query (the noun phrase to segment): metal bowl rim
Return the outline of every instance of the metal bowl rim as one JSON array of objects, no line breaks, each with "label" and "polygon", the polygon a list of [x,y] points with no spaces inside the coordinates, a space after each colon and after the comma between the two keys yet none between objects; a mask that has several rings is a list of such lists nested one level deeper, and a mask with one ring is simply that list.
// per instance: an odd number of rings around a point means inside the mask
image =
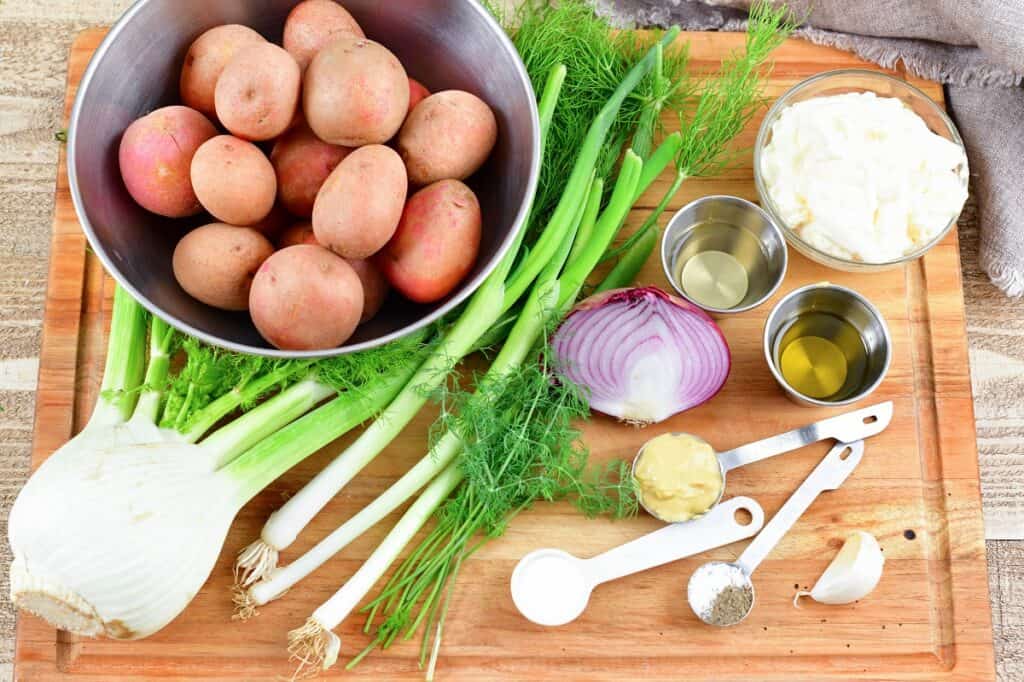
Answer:
[{"label": "metal bowl rim", "polygon": [[84,99],[94,77],[110,49],[125,29],[151,0],[138,0],[117,20],[94,53],[80,82],[69,120],[67,142],[65,148],[70,192],[77,217],[91,247],[109,274],[137,301],[152,314],[161,318],[177,329],[204,342],[230,351],[260,356],[288,359],[323,359],[372,349],[406,337],[438,321],[474,294],[497,267],[515,242],[520,231],[526,228],[526,222],[539,182],[542,151],[541,146],[541,127],[537,102],[525,65],[509,37],[483,5],[472,0],[465,0],[485,21],[501,45],[511,56],[529,100],[532,138],[532,157],[525,195],[508,233],[491,260],[475,278],[464,283],[460,291],[435,311],[404,327],[384,336],[357,344],[313,351],[285,351],[270,347],[251,346],[226,340],[198,329],[192,325],[164,311],[140,292],[116,267],[98,238],[87,215],[79,187],[76,159],[76,140]]}]

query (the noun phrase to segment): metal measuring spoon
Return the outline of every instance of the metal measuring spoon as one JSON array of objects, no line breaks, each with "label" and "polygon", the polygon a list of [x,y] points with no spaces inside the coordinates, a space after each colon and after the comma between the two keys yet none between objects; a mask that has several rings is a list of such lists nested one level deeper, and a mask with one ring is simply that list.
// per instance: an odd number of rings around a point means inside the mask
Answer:
[{"label": "metal measuring spoon", "polygon": [[[756,597],[751,575],[782,538],[822,492],[838,489],[862,460],[864,449],[863,441],[849,444],[839,444],[832,449],[734,563],[709,562],[699,567],[689,580],[687,594],[691,609],[704,622],[710,625],[725,626],[735,625],[744,620],[753,608]],[[712,622],[711,615],[713,606],[721,593],[730,588],[737,588],[744,593],[749,592],[749,603],[729,622]]]},{"label": "metal measuring spoon", "polygon": [[[737,468],[795,450],[811,444],[833,438],[840,443],[851,443],[864,440],[880,433],[886,429],[892,420],[894,406],[892,400],[823,420],[788,432],[751,443],[717,454],[723,484],[717,498],[711,508],[720,503],[725,493],[727,473]],[[644,504],[643,495],[637,494],[639,505],[652,516],[668,523],[672,523],[672,519],[664,519]],[[631,472],[634,479],[638,463],[644,452],[642,447],[633,461]],[[688,435],[703,442],[701,438],[688,434],[679,433],[673,435]]]},{"label": "metal measuring spoon", "polygon": [[[693,523],[673,524],[589,559],[581,559],[559,549],[542,549],[529,553],[520,560],[512,574],[511,589],[514,604],[526,618],[539,625],[554,626],[567,624],[581,615],[586,607],[593,589],[598,585],[751,537],[763,527],[765,513],[756,501],[747,497],[737,497],[729,500]],[[738,511],[746,510],[751,516],[750,521],[744,524],[735,519]]]}]

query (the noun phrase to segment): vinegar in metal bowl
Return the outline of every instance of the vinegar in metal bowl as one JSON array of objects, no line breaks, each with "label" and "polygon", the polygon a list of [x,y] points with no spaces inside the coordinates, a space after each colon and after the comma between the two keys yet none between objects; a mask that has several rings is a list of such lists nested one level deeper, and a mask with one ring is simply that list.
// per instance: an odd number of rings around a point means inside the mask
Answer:
[{"label": "vinegar in metal bowl", "polygon": [[750,297],[759,298],[773,284],[774,274],[757,236],[745,228],[714,220],[707,220],[693,227],[692,234],[677,256],[675,281],[679,283],[688,297],[705,308],[729,310],[741,305]]}]

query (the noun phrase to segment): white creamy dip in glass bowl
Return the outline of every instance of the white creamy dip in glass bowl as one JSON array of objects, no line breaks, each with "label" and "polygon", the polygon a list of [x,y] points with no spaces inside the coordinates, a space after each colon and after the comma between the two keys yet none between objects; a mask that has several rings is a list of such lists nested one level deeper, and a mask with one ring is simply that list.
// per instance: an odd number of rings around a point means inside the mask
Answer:
[{"label": "white creamy dip in glass bowl", "polygon": [[822,73],[797,85],[778,100],[764,119],[755,148],[755,177],[762,205],[782,228],[789,242],[800,252],[815,261],[840,270],[865,271],[889,269],[920,257],[944,238],[955,225],[967,197],[968,164],[962,141],[949,117],[927,95],[907,83],[886,74],[864,70],[843,70]]}]

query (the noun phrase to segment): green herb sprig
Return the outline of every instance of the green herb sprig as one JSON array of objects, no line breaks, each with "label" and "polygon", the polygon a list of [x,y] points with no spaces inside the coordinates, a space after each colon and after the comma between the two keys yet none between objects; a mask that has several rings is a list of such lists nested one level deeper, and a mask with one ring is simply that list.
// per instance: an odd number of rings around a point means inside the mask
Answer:
[{"label": "green herb sprig", "polygon": [[739,150],[731,149],[730,144],[764,106],[764,74],[770,70],[769,55],[786,40],[798,24],[786,7],[775,7],[766,0],[757,0],[751,7],[744,49],[729,56],[717,72],[673,90],[671,85],[661,85],[661,90],[670,93],[666,100],[666,110],[674,112],[678,118],[678,127],[682,142],[674,162],[676,172],[671,184],[654,210],[639,229],[617,248],[609,251],[606,260],[619,259],[625,263],[599,290],[615,288],[633,279],[655,247],[658,221],[687,179],[719,175],[736,162]]}]

